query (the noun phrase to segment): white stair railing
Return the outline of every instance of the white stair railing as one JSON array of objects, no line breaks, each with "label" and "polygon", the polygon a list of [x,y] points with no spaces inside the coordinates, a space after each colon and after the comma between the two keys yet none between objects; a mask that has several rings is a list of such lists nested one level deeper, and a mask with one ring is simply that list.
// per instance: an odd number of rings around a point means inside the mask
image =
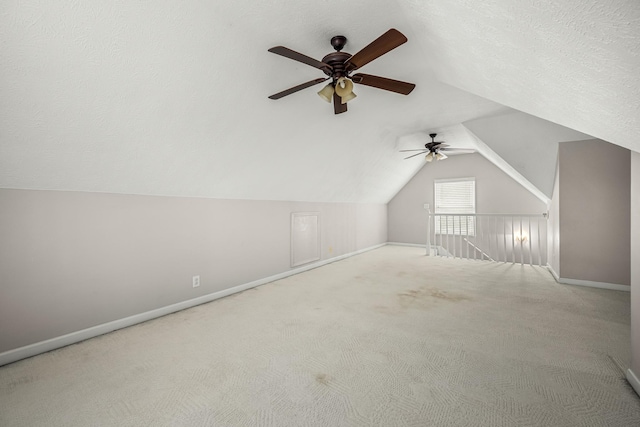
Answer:
[{"label": "white stair railing", "polygon": [[[472,243],[466,238],[464,240],[467,244],[473,248],[473,250],[479,252],[481,256],[480,260],[481,259],[484,259],[481,257],[484,257],[489,261],[496,261],[490,257],[487,253],[483,251],[475,245]],[[474,258],[475,260],[475,256],[474,254]]]},{"label": "white stair railing", "polygon": [[[457,258],[526,264],[543,266],[547,264],[547,214],[482,214],[432,213],[428,212],[427,231],[427,248],[439,247],[445,250],[436,251],[435,256],[440,252],[452,257]],[[427,255],[432,255],[432,250],[427,250]]]}]

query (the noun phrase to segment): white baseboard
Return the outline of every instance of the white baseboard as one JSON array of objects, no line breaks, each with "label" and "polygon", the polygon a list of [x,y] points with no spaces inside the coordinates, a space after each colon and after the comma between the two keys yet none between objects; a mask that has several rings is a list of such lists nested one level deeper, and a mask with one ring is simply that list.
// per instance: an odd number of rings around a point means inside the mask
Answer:
[{"label": "white baseboard", "polygon": [[307,271],[359,254],[384,246],[386,242],[342,255],[303,266],[281,273],[223,290],[156,309],[74,332],[15,349],[0,353],[0,366],[43,353],[130,326],[182,310],[209,302],[236,293]]},{"label": "white baseboard", "polygon": [[565,284],[598,288],[604,289],[621,291],[630,292],[630,286],[610,283],[575,279],[561,278],[548,263],[547,268],[558,283]]},{"label": "white baseboard", "polygon": [[621,291],[630,292],[630,286],[626,285],[615,284],[603,282],[599,282],[583,280],[573,279],[560,278],[559,283],[565,284],[582,286]]},{"label": "white baseboard", "polygon": [[546,266],[548,270],[552,275],[557,282],[560,282],[560,280],[559,276],[555,271],[550,264],[547,264]]},{"label": "white baseboard", "polygon": [[426,250],[426,244],[415,244],[411,243],[391,242],[387,242],[387,245],[400,246],[416,247],[423,248]]},{"label": "white baseboard", "polygon": [[631,369],[627,369],[626,374],[626,378],[637,394],[640,396],[640,381],[638,378]]}]

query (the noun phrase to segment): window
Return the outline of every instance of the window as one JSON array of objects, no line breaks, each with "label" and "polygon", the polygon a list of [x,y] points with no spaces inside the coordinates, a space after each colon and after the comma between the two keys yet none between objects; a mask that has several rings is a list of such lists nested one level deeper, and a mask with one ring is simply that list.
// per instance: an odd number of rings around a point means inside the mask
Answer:
[{"label": "window", "polygon": [[449,216],[435,216],[435,234],[466,235],[475,236],[475,216],[464,216],[464,214],[475,214],[475,177],[467,178],[435,180],[435,213],[456,214]]}]

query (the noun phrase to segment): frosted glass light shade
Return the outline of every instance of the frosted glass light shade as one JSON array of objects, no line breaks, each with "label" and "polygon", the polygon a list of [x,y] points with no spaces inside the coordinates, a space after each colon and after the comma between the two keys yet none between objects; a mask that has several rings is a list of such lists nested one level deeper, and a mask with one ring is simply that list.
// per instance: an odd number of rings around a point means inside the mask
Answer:
[{"label": "frosted glass light shade", "polygon": [[333,100],[332,99],[334,93],[334,89],[331,83],[329,84],[328,84],[322,89],[318,92],[318,95],[324,100],[329,103]]},{"label": "frosted glass light shade", "polygon": [[426,156],[425,158],[427,162],[431,162],[434,158],[434,156],[432,152],[429,152]]},{"label": "frosted glass light shade", "polygon": [[353,82],[350,80],[344,77],[340,77],[337,81],[336,83],[335,90],[338,95],[342,97],[352,92],[353,88]]},{"label": "frosted glass light shade", "polygon": [[353,91],[342,96],[341,97],[341,103],[344,104],[353,99],[357,96]]},{"label": "frosted glass light shade", "polygon": [[443,160],[447,158],[447,157],[449,157],[444,154],[439,152],[437,153],[436,154],[436,159],[439,160]]},{"label": "frosted glass light shade", "polygon": [[351,100],[357,96],[353,93],[353,82],[345,77],[341,77],[336,81],[335,91],[337,95],[341,97],[341,103],[344,104]]}]

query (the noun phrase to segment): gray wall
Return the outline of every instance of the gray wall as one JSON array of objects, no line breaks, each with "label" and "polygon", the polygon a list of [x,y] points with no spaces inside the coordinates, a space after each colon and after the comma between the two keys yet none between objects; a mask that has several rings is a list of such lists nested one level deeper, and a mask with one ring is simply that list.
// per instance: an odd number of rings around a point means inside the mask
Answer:
[{"label": "gray wall", "polygon": [[640,378],[640,153],[632,151],[631,156],[631,256],[631,349],[632,355],[631,368],[636,376]]},{"label": "gray wall", "polygon": [[428,163],[408,182],[388,204],[389,223],[388,228],[390,242],[426,244],[426,212],[422,205],[429,203],[433,212],[434,203],[434,179],[476,177],[476,212],[481,213],[520,213],[525,214],[546,212],[546,205],[503,172],[479,154],[466,155],[452,156],[444,161]]},{"label": "gray wall", "polygon": [[[12,349],[193,298],[290,270],[290,213],[304,211],[320,211],[321,258],[326,259],[387,242],[387,209],[385,204],[358,204],[228,200],[146,196],[95,193],[0,189],[0,353]],[[201,275],[201,287],[193,289],[190,279],[195,275]]]},{"label": "gray wall", "polygon": [[585,141],[563,142],[559,144],[559,191],[560,269],[558,273],[562,279],[572,279],[626,285],[630,285],[630,150],[599,140],[587,140]]}]

